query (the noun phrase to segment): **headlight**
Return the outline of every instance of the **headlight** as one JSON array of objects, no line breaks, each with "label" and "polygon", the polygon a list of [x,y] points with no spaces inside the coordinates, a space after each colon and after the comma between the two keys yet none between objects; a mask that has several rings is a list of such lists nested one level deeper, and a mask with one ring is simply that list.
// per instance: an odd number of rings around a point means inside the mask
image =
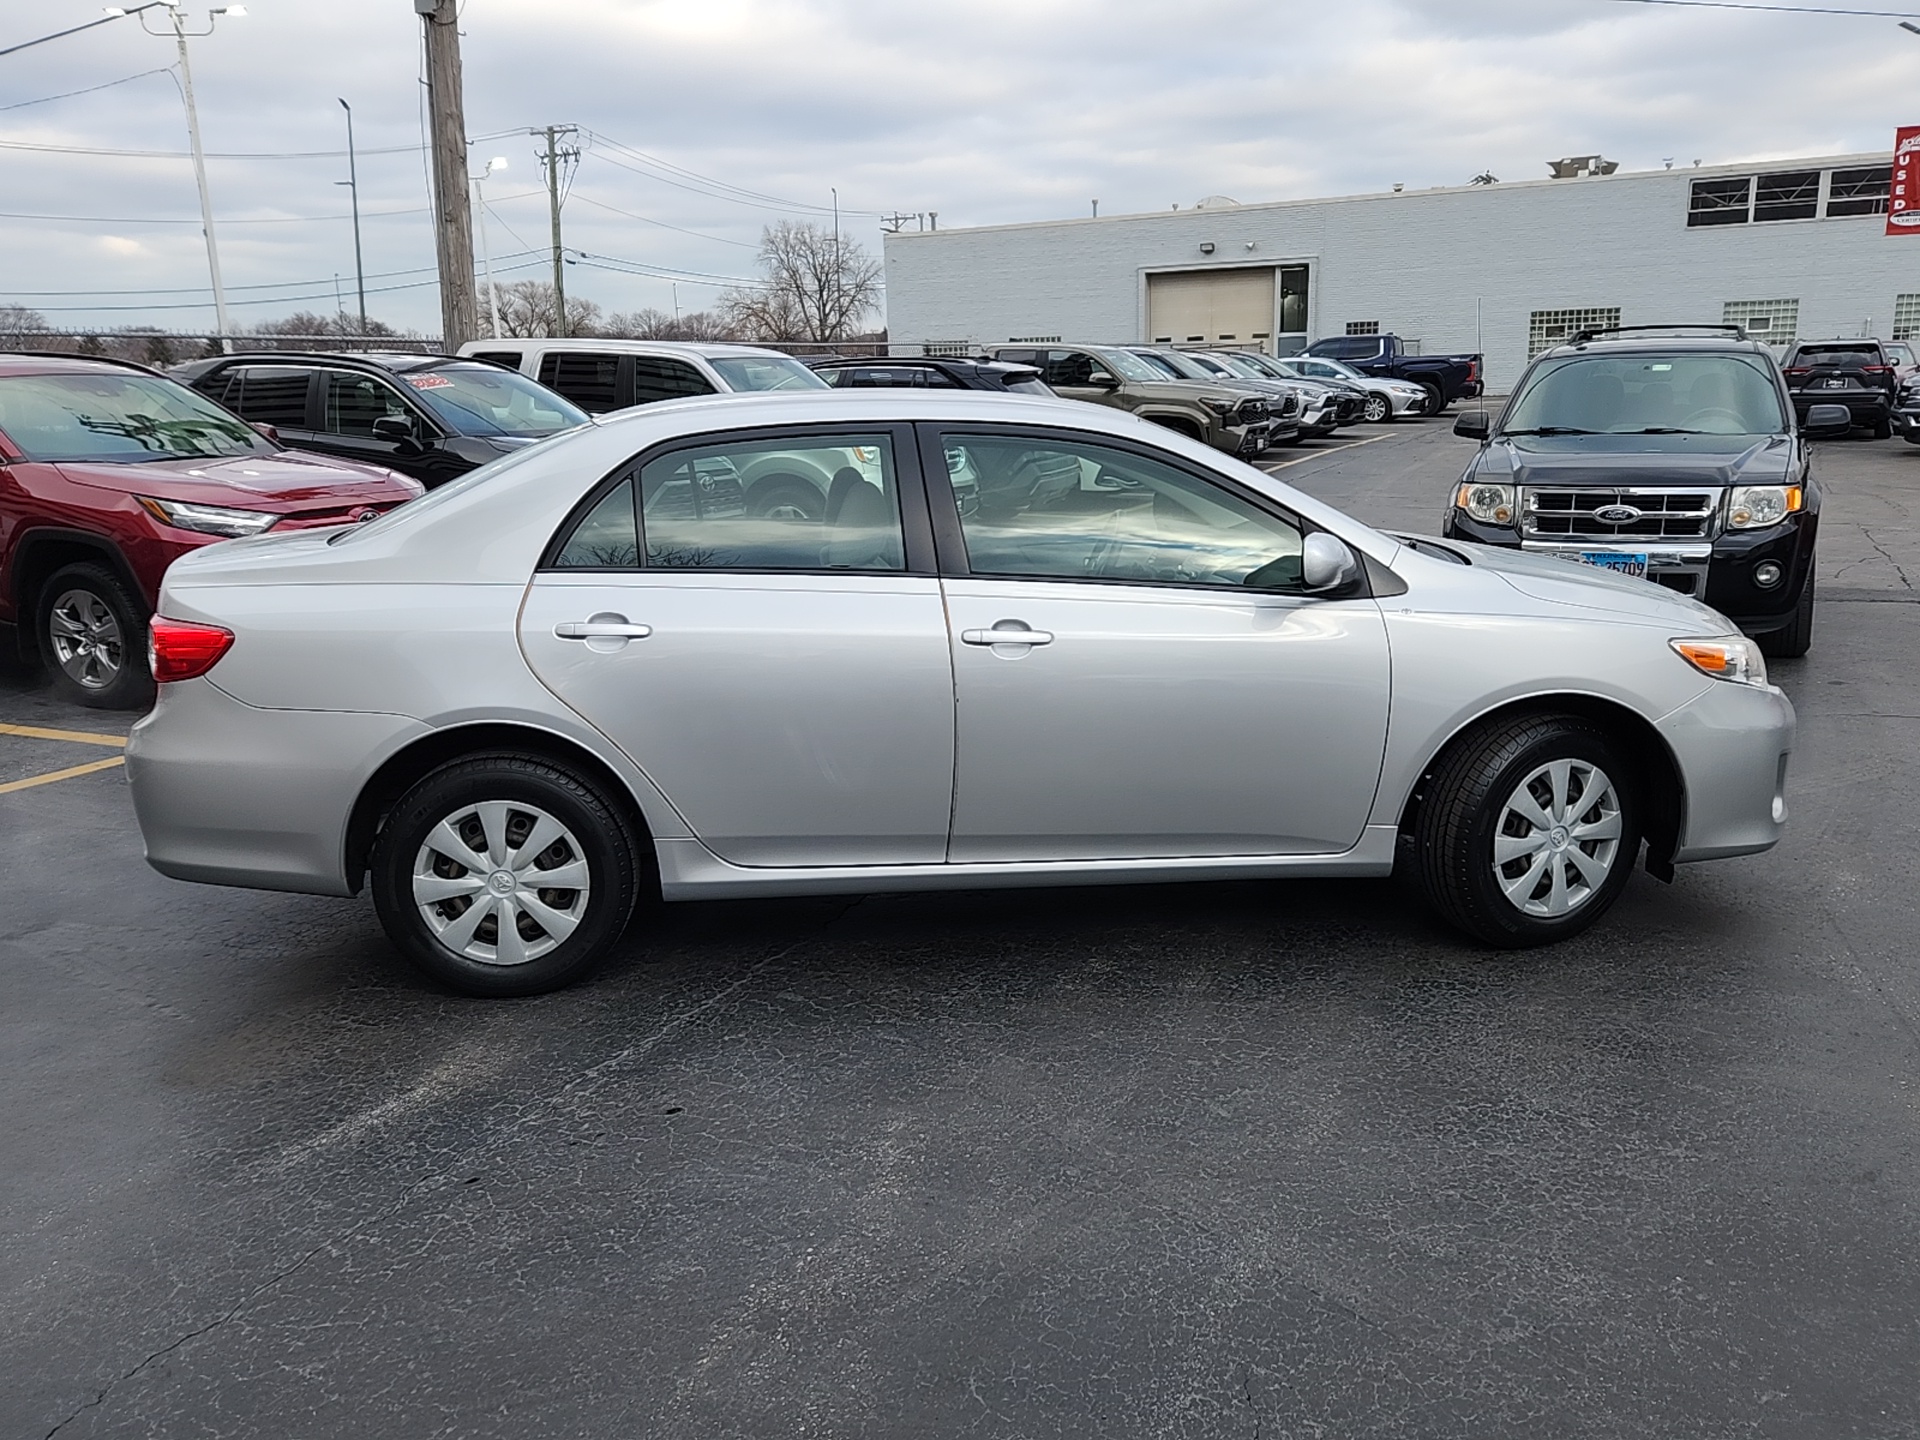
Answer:
[{"label": "headlight", "polygon": [[1670,641],[1671,648],[1684,660],[1702,673],[1714,678],[1747,685],[1766,686],[1767,678],[1764,662],[1757,643],[1743,636],[1716,636],[1701,638],[1678,638]]},{"label": "headlight", "polygon": [[225,537],[239,537],[257,534],[272,526],[281,516],[275,513],[236,509],[186,502],[143,497],[137,499],[149,513],[171,527]]},{"label": "headlight", "polygon": [[1485,523],[1508,524],[1513,520],[1513,487],[1499,484],[1463,483],[1455,495],[1455,506],[1474,519]]},{"label": "headlight", "polygon": [[1230,419],[1242,402],[1235,398],[1209,397],[1201,397],[1201,403],[1216,415],[1224,419]]},{"label": "headlight", "polygon": [[1759,528],[1779,523],[1788,515],[1800,510],[1804,503],[1804,492],[1800,486],[1739,486],[1732,490],[1729,497],[1728,523],[1730,528]]}]

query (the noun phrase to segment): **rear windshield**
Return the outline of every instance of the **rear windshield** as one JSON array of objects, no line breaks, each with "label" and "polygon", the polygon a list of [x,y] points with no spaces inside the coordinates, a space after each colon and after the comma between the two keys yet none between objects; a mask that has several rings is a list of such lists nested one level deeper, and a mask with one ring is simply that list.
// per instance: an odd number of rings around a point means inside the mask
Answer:
[{"label": "rear windshield", "polygon": [[1626,356],[1577,356],[1543,365],[1526,384],[1501,424],[1504,433],[1541,430],[1579,434],[1694,433],[1724,435],[1765,435],[1787,430],[1772,374],[1757,361],[1740,355],[1684,353],[1665,355],[1643,353]]},{"label": "rear windshield", "polygon": [[784,355],[709,358],[709,362],[733,391],[810,390],[832,388],[821,377],[801,363]]},{"label": "rear windshield", "polygon": [[1798,352],[1795,363],[1803,365],[1839,365],[1848,366],[1877,365],[1882,363],[1881,354],[1877,346],[1803,346]]},{"label": "rear windshield", "polygon": [[469,436],[541,437],[588,423],[588,414],[561,395],[517,373],[482,364],[440,366],[428,370],[407,372],[398,377],[433,414],[457,433]]},{"label": "rear windshield", "polygon": [[0,377],[0,428],[29,459],[46,462],[107,462],[140,463],[179,459],[207,459],[271,453],[274,448],[242,420],[191,389],[165,378],[134,373],[92,373]]}]

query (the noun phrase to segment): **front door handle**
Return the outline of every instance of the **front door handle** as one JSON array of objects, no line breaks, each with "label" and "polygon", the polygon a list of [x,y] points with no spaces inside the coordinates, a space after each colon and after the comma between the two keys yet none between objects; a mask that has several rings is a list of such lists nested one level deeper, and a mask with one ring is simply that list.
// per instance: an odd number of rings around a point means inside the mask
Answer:
[{"label": "front door handle", "polygon": [[572,640],[612,639],[627,640],[648,638],[652,633],[650,625],[629,623],[624,617],[610,614],[601,614],[584,621],[561,622],[554,627],[554,633],[557,638]]},{"label": "front door handle", "polygon": [[1055,639],[1052,633],[1029,628],[1019,622],[1002,622],[990,629],[968,629],[961,632],[962,643],[978,646],[1015,645],[1034,646],[1050,644]]}]

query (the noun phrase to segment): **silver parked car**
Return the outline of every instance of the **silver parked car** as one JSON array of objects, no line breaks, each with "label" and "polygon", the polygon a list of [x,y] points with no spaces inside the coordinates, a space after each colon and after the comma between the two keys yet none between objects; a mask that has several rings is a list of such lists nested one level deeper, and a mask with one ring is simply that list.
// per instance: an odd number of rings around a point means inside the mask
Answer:
[{"label": "silver parked car", "polygon": [[[1793,713],[1752,644],[1712,609],[1651,584],[1549,557],[1381,534],[1205,445],[1110,409],[1039,398],[915,390],[677,402],[633,411],[508,456],[368,525],[223,542],[176,561],[152,629],[159,702],[134,729],[126,759],[150,863],[177,879],[347,896],[366,884],[394,943],[433,976],[471,994],[532,994],[581,977],[612,948],[642,900],[1234,877],[1379,876],[1411,863],[1443,915],[1483,943],[1511,948],[1571,936],[1609,908],[1647,842],[1649,868],[1767,850],[1781,833]],[[843,473],[821,518],[751,514],[740,481],[768,449],[836,461],[851,448],[872,453],[871,468]]]}]

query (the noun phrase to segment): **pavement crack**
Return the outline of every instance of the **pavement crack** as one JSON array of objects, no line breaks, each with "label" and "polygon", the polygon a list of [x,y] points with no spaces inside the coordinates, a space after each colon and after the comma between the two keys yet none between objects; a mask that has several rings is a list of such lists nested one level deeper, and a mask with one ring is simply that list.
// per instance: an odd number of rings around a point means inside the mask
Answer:
[{"label": "pavement crack", "polygon": [[1914,588],[1904,569],[1887,548],[1875,537],[1870,529],[1862,525],[1861,533],[1873,547],[1892,567],[1899,578],[1903,587],[1909,590]]}]

